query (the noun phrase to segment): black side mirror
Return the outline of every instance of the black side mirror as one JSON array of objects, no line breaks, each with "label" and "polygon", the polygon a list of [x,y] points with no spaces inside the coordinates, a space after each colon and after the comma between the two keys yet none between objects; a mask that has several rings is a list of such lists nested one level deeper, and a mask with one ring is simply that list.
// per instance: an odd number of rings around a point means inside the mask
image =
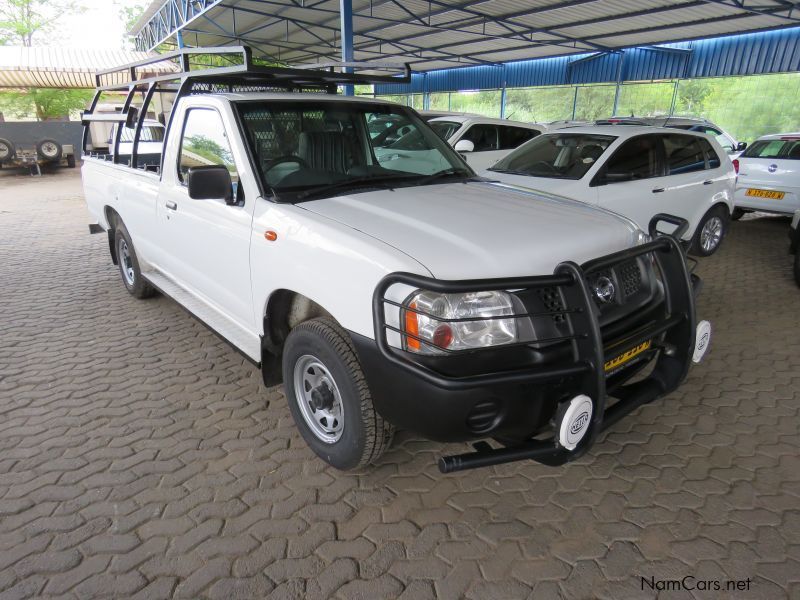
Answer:
[{"label": "black side mirror", "polygon": [[130,106],[126,115],[125,127],[131,129],[135,129],[138,118],[138,109],[134,106]]},{"label": "black side mirror", "polygon": [[747,142],[739,142],[737,145],[736,150],[739,151],[744,151],[747,147],[748,146]]},{"label": "black side mirror", "polygon": [[189,197],[193,199],[201,200],[206,199],[223,199],[227,205],[235,204],[235,200],[233,196],[233,189],[231,176],[227,168],[221,165],[194,167],[189,169],[187,176],[187,182]]}]

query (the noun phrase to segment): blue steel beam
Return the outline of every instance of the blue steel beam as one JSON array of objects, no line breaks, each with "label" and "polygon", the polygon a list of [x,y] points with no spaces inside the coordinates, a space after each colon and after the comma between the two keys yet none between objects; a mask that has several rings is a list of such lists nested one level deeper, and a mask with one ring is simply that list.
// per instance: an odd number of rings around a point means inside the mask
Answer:
[{"label": "blue steel beam", "polygon": [[[353,47],[353,15],[352,0],[340,0],[341,34],[341,58],[343,62],[348,63],[353,62],[354,58]],[[344,94],[350,97],[354,95],[354,85],[344,85]],[[347,67],[344,72],[352,72],[352,68]]]}]

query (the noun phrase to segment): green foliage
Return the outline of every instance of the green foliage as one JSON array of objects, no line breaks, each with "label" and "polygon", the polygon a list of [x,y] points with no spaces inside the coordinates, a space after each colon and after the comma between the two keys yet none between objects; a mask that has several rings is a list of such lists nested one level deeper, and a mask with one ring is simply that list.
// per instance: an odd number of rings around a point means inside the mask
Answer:
[{"label": "green foliage", "polygon": [[39,120],[67,118],[72,114],[85,108],[91,99],[93,94],[92,90],[51,89],[47,88],[35,89],[36,88],[23,91],[11,91],[0,93],[0,109],[4,114],[19,118],[30,118],[34,117]]},{"label": "green foliage", "polygon": [[30,46],[34,43],[34,36],[46,34],[51,31],[53,22],[65,12],[80,12],[86,9],[74,2],[66,0],[0,0],[0,43]]},{"label": "green foliage", "polygon": [[[751,142],[758,137],[770,133],[800,131],[800,73],[777,74],[686,80],[679,81],[675,95],[675,82],[627,83],[621,86],[616,113],[620,115],[653,116],[670,114],[674,98],[674,114],[708,119],[726,130],[739,140]],[[571,119],[590,120],[611,116],[614,111],[615,84],[599,84],[583,86],[562,86],[507,89],[506,117],[513,120],[546,122]],[[433,93],[429,96],[431,109],[468,112],[497,117],[500,111],[500,92],[496,90],[476,92]],[[422,95],[383,96],[384,98],[418,108],[422,108]]]}]

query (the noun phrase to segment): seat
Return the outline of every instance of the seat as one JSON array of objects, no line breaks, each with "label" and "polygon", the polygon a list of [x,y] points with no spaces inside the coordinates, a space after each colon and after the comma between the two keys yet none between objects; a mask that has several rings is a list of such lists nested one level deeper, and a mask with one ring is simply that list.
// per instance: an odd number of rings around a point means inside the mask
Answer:
[{"label": "seat", "polygon": [[310,132],[300,132],[298,146],[298,154],[313,169],[343,173],[347,173],[353,164],[353,153],[346,135],[341,132],[323,131],[314,131]]}]

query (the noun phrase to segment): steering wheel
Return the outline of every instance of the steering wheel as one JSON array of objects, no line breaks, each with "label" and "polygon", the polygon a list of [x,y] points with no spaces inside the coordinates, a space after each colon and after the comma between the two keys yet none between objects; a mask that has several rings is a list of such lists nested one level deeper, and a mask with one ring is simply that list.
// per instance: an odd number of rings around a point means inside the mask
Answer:
[{"label": "steering wheel", "polygon": [[542,160],[534,164],[534,167],[539,167],[540,165],[546,167],[547,170],[552,173],[558,173],[558,169],[551,164],[547,162]]},{"label": "steering wheel", "polygon": [[310,166],[306,160],[300,157],[293,155],[282,155],[267,162],[264,167],[264,173],[268,172],[277,166],[284,163],[296,163],[303,168],[310,169]]}]

